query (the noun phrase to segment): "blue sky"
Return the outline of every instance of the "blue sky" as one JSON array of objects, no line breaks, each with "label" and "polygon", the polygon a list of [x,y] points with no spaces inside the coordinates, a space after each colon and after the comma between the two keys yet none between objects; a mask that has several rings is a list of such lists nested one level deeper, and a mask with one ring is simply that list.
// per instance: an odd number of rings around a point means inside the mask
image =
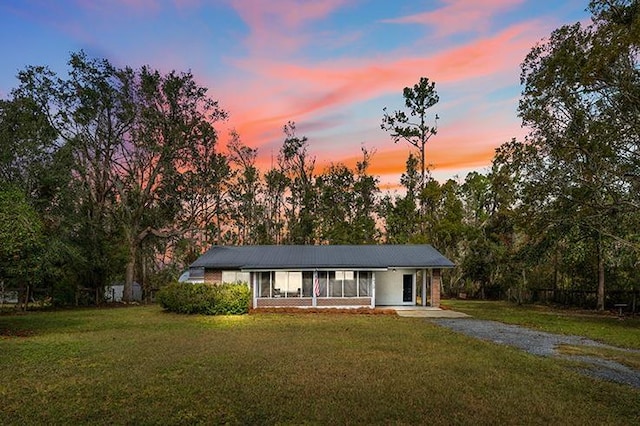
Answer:
[{"label": "blue sky", "polygon": [[65,73],[69,53],[84,49],[89,55],[108,59],[116,65],[138,67],[145,65],[167,72],[191,70],[200,84],[230,113],[230,120],[218,126],[223,144],[230,129],[237,129],[244,143],[259,150],[259,163],[266,168],[283,141],[282,127],[289,119],[297,123],[298,134],[307,136],[319,171],[331,162],[341,161],[353,166],[363,145],[375,152],[371,169],[386,187],[396,186],[410,147],[393,143],[380,126],[383,106],[392,110],[403,106],[402,89],[417,82],[422,75],[435,82],[441,101],[432,110],[440,116],[438,135],[430,141],[426,153],[435,177],[441,180],[457,175],[463,177],[469,170],[486,170],[497,146],[513,137],[524,137],[516,109],[520,93],[519,65],[533,45],[561,25],[589,19],[586,0],[441,0],[419,1],[354,0],[281,1],[220,0],[3,0],[0,4],[0,47],[4,55],[0,72],[0,97],[6,97],[17,84],[16,73],[28,65],[47,65],[56,72]]}]

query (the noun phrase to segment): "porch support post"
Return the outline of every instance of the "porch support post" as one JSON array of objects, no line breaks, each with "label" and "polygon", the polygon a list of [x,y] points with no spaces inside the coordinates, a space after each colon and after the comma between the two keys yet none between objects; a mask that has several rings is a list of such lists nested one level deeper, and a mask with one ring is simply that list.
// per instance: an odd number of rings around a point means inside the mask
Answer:
[{"label": "porch support post", "polygon": [[439,307],[440,303],[440,298],[441,276],[441,269],[432,269],[431,292],[431,307]]},{"label": "porch support post", "polygon": [[375,271],[372,271],[371,293],[371,308],[374,308],[375,306],[375,287],[376,289],[375,283],[375,279],[376,275]]},{"label": "porch support post", "polygon": [[417,270],[415,270],[413,274],[412,283],[412,300],[413,306],[417,306],[417,288],[418,284],[417,281]]},{"label": "porch support post", "polygon": [[427,286],[426,282],[427,278],[426,273],[427,275],[427,269],[423,269],[422,272],[422,289],[421,296],[422,306],[427,306]]},{"label": "porch support post", "polygon": [[257,298],[258,290],[257,275],[254,271],[250,273],[252,283],[253,291],[252,290],[253,296],[253,302],[252,307],[255,308],[257,307]]},{"label": "porch support post", "polygon": [[313,274],[312,291],[312,307],[316,307],[317,305],[317,300],[316,289],[318,278],[317,270],[314,270]]}]

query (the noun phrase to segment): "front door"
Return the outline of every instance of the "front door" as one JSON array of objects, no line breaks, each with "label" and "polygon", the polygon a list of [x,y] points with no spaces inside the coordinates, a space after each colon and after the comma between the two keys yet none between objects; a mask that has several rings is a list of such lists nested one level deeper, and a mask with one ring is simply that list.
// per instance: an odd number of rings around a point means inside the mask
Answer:
[{"label": "front door", "polygon": [[404,274],[403,277],[403,303],[409,303],[413,302],[413,275],[411,274]]}]

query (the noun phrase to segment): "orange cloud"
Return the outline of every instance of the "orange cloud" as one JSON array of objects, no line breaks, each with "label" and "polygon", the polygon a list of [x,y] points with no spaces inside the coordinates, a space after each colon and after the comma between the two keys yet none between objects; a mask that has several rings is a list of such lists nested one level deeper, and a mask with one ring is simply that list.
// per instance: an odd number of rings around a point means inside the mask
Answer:
[{"label": "orange cloud", "polygon": [[[508,140],[496,140],[492,146],[481,144],[477,146],[471,146],[463,147],[469,142],[467,139],[447,138],[437,145],[433,144],[427,146],[425,153],[427,165],[434,170],[454,170],[466,168],[483,167],[491,163],[497,145]],[[369,172],[375,175],[388,175],[404,173],[406,161],[411,150],[406,146],[397,145],[393,148],[377,151],[373,157]],[[353,169],[358,161],[361,161],[362,157],[353,155],[342,158],[334,158],[332,162],[341,162]],[[418,152],[414,150],[414,155],[418,156]]]},{"label": "orange cloud", "polygon": [[[525,132],[521,127],[519,121],[512,110],[513,106],[506,102],[493,104],[485,102],[471,109],[469,113],[456,119],[444,119],[438,134],[427,143],[426,152],[427,163],[439,180],[445,180],[457,174],[462,170],[480,169],[487,167],[491,162],[496,147],[514,137],[522,138]],[[389,189],[396,187],[400,175],[404,172],[406,160],[412,148],[406,143],[393,144],[388,134],[377,129],[369,131],[371,138],[364,145],[371,151],[375,151],[370,166],[369,173],[379,177],[382,187]],[[310,155],[317,156],[316,171],[320,172],[331,163],[341,162],[353,169],[362,158],[352,135],[346,133],[335,137],[343,142],[334,147],[325,148],[316,137],[310,136]],[[258,166],[264,170],[272,165],[272,159],[276,158],[283,136],[279,125],[277,131],[276,143],[271,145],[271,150],[259,151]],[[499,114],[500,110],[505,110],[505,114]]]}]

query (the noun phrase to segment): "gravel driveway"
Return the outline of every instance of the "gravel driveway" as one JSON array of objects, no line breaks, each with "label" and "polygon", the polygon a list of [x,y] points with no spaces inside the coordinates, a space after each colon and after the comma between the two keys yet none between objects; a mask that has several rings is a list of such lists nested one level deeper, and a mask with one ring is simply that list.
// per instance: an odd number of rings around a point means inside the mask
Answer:
[{"label": "gravel driveway", "polygon": [[640,388],[640,372],[619,363],[596,357],[563,355],[556,350],[560,344],[587,346],[592,346],[622,350],[627,350],[607,345],[579,336],[561,335],[538,331],[519,326],[506,324],[494,321],[471,319],[433,319],[432,321],[437,324],[463,334],[473,337],[515,347],[535,355],[558,357],[590,364],[590,368],[578,368],[580,372],[590,376],[625,384]]}]

